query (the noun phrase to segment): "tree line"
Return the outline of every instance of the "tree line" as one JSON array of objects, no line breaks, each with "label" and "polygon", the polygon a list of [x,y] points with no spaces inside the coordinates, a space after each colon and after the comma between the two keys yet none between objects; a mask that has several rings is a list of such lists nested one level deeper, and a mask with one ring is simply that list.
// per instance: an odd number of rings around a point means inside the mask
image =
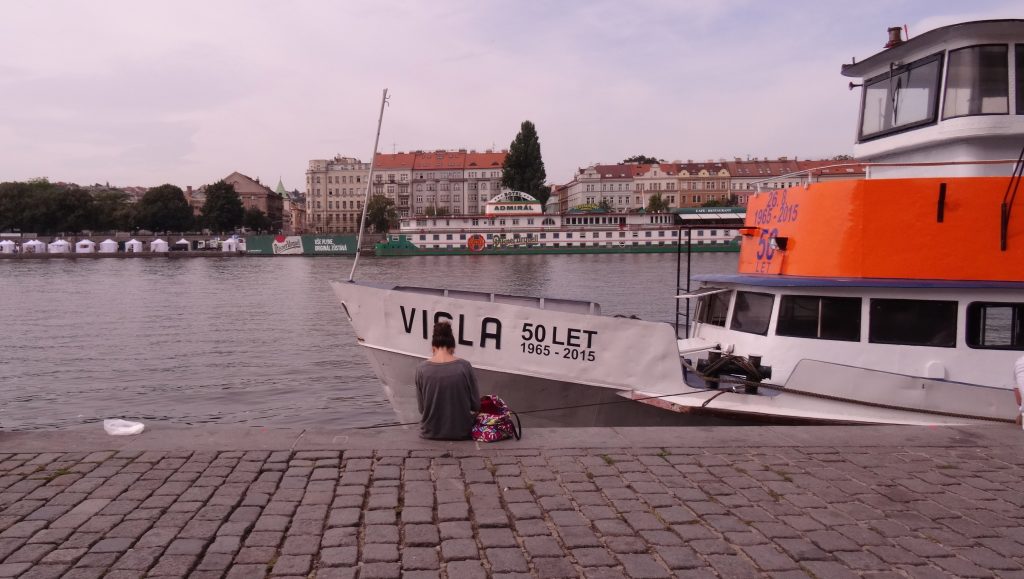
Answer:
[{"label": "tree line", "polygon": [[199,216],[195,216],[181,188],[169,183],[149,189],[137,203],[133,203],[128,194],[115,188],[102,188],[91,191],[74,184],[56,184],[43,179],[24,182],[0,182],[0,231],[29,232],[45,235],[78,233],[84,231],[124,231],[183,232],[204,229],[220,232],[235,231],[240,225],[255,231],[269,231],[272,225],[270,219],[257,208],[245,209],[232,184],[220,181],[206,187],[206,199]]}]

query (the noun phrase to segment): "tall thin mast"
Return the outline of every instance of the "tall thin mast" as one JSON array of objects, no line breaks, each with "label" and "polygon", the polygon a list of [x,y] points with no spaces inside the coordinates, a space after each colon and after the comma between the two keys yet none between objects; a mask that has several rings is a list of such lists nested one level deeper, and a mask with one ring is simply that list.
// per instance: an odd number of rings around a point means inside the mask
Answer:
[{"label": "tall thin mast", "polygon": [[375,162],[381,129],[384,109],[388,99],[388,91],[386,87],[383,92],[374,146],[370,164],[369,173],[366,184],[366,188],[357,241],[355,258],[353,264],[348,281],[353,282],[355,271],[359,261],[364,230],[370,196],[370,189],[373,179]]}]

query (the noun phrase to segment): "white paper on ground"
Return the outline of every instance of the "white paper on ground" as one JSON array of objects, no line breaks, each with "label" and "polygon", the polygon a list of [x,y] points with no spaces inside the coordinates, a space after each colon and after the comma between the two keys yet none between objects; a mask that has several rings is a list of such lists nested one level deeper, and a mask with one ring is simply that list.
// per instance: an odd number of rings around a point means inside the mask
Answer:
[{"label": "white paper on ground", "polygon": [[118,419],[106,419],[103,423],[105,431],[110,435],[134,435],[143,432],[144,428],[144,424],[140,422],[134,422]]}]

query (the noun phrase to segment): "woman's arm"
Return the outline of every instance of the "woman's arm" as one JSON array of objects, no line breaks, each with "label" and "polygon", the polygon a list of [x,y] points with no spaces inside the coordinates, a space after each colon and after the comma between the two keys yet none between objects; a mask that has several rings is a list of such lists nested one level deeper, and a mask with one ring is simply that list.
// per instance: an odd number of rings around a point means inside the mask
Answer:
[{"label": "woman's arm", "polygon": [[470,401],[470,405],[473,412],[479,412],[480,408],[480,395],[477,381],[473,367],[467,362],[466,367],[468,394],[471,399]]},{"label": "woman's arm", "polygon": [[421,416],[422,416],[424,409],[423,398],[422,385],[421,370],[418,366],[415,372],[415,384],[417,404],[418,410]]}]

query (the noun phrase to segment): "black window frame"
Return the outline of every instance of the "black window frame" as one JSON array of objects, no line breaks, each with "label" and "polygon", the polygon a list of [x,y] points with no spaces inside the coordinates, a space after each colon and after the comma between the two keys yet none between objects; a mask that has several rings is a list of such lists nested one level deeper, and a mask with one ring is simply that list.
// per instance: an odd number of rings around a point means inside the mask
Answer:
[{"label": "black window frame", "polygon": [[[869,303],[868,343],[920,347],[955,348],[957,336],[959,329],[959,303],[955,300],[916,299],[898,298],[870,298]],[[878,319],[875,306],[877,302],[933,303],[952,306],[953,317],[951,326],[954,331],[950,342],[939,344],[884,339],[879,339],[876,335]]]},{"label": "black window frame", "polygon": [[[731,299],[734,292],[730,290],[725,290],[703,295],[699,297],[694,318],[697,322],[715,326],[725,328],[728,321],[728,316]],[[717,317],[711,318],[713,312],[712,308],[713,302],[724,306],[724,312],[721,316],[721,323],[716,323]]]},{"label": "black window frame", "polygon": [[1013,70],[1015,78],[1014,87],[1016,95],[1015,104],[1015,114],[1020,115],[1024,115],[1024,44],[1020,43],[1015,43],[1013,52],[1014,56],[1014,63]]},{"label": "black window frame", "polygon": [[[965,343],[970,349],[987,350],[1024,351],[1024,302],[1008,302],[979,301],[967,303],[965,318]],[[1017,326],[1016,331],[1011,325],[1011,344],[1006,346],[982,345],[977,343],[978,333],[978,310],[987,307],[1008,307],[1013,309],[1011,324]]]},{"label": "black window frame", "polygon": [[[941,119],[946,120],[966,117],[983,116],[997,116],[1010,114],[1010,64],[1009,60],[1010,52],[1010,48],[1008,44],[1004,43],[988,43],[961,47],[947,51],[946,62],[946,73],[943,78],[942,95],[942,106]],[[955,53],[965,50],[984,47],[1001,47],[1006,49],[1006,97],[1007,111],[1004,113],[970,113],[948,116],[945,115],[946,100],[946,93],[948,90],[948,68],[949,61]]]},{"label": "black window frame", "polygon": [[[859,297],[792,294],[780,295],[779,312],[777,316],[775,334],[779,336],[808,339],[849,342],[853,343],[861,341],[861,330],[863,314],[863,299]],[[848,302],[849,306],[856,302],[856,318],[850,325],[856,330],[856,336],[852,338],[836,337],[826,337],[821,335],[822,326],[823,300],[839,301]],[[789,300],[818,300],[817,335],[806,335],[797,333],[784,323],[784,316]]]},{"label": "black window frame", "polygon": [[[943,86],[945,63],[945,51],[941,51],[888,71],[865,80],[862,87],[861,95],[860,114],[858,120],[858,143],[868,142],[880,138],[937,124],[940,117],[940,98],[943,92]],[[907,71],[927,65],[935,61],[939,62],[936,77],[935,92],[932,103],[933,109],[932,118],[871,133],[865,137],[863,121],[868,87],[883,79],[895,77]]]},{"label": "black window frame", "polygon": [[[768,331],[771,325],[773,311],[775,307],[775,302],[776,294],[741,290],[734,291],[732,314],[729,323],[729,329],[732,330],[750,334],[767,336]],[[768,297],[770,300],[770,305],[768,313],[765,319],[765,324],[762,331],[753,331],[736,327],[737,319],[737,314],[739,311],[740,298],[741,294]]]}]

